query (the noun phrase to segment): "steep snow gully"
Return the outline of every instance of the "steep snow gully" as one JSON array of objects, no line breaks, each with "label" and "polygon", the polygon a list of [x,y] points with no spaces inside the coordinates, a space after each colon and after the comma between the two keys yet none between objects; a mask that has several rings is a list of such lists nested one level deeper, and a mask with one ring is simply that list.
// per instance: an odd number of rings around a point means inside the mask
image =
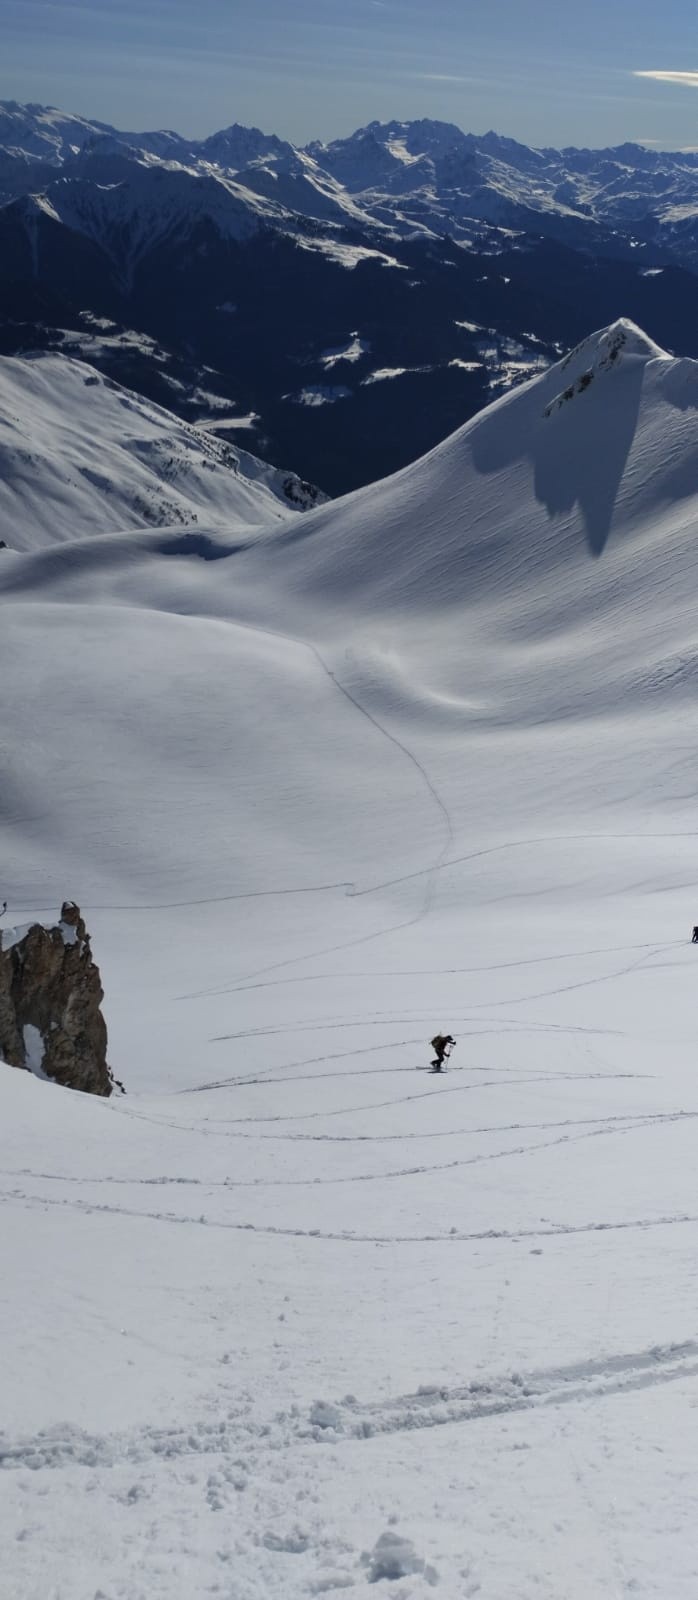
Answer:
[{"label": "steep snow gully", "polygon": [[[47,522],[27,471],[15,471],[10,489],[15,548],[0,552],[0,662],[6,695],[0,799],[8,927],[74,895],[87,917],[105,985],[110,1061],[128,1096],[99,1102],[0,1065],[0,1254],[3,1369],[0,1468],[3,1577],[14,1600],[300,1600],[337,1591],[418,1600],[437,1594],[490,1600],[695,1600],[698,1584],[694,1534],[698,1413],[695,1007],[698,829],[695,825],[697,369],[623,322],[604,330],[393,478],[299,517],[281,508],[272,483],[241,485],[232,525],[199,460],[179,476],[198,530],[119,525],[129,472],[120,450],[110,454],[108,491],[90,482],[90,506],[66,479]],[[76,375],[51,358],[30,447],[48,461]],[[424,1075],[437,1027],[458,1037],[447,1074]],[[138,411],[134,432],[168,426]],[[89,465],[71,428],[74,471]],[[113,390],[100,424],[110,438]]]}]

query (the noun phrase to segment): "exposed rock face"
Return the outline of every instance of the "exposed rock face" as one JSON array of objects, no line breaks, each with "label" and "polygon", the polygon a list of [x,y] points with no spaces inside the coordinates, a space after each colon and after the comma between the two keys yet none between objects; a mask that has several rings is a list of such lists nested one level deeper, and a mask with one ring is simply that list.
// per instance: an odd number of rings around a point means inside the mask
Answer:
[{"label": "exposed rock face", "polygon": [[90,942],[78,905],[65,901],[58,925],[47,927],[39,923],[0,931],[0,1055],[11,1065],[25,1068],[67,1087],[107,1097],[113,1090],[113,1079],[106,1060],[107,1030],[100,1009],[103,993],[99,970],[92,958]]}]

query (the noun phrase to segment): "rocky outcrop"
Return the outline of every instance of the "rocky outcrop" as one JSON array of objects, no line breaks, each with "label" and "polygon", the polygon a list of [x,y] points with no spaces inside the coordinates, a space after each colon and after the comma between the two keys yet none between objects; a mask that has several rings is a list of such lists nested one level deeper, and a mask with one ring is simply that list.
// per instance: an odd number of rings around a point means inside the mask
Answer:
[{"label": "rocky outcrop", "polygon": [[57,925],[30,924],[20,928],[0,930],[0,1056],[11,1065],[72,1088],[103,1096],[110,1096],[114,1083],[106,1058],[107,1030],[100,1008],[103,994],[99,970],[92,957],[89,936],[77,905],[65,901]]}]

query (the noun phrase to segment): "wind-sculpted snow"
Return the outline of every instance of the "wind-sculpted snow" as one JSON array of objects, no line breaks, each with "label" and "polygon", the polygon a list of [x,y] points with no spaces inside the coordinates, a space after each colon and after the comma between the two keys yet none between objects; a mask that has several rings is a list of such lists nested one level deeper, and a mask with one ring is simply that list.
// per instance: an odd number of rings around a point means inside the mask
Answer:
[{"label": "wind-sculpted snow", "polygon": [[[3,678],[1,933],[27,923],[67,895],[79,899],[100,956],[112,1066],[128,1093],[101,1103],[0,1065],[0,1337],[3,1353],[0,1489],[3,1577],[14,1600],[300,1599],[334,1593],[503,1600],[695,1600],[696,1254],[695,889],[698,867],[695,801],[696,370],[623,320],[597,334],[402,473],[300,518],[283,515],[267,487],[259,526],[201,499],[196,526],[115,526],[109,509],[143,461],[143,438],[165,415],[88,386],[81,442],[70,397],[81,363],[19,363],[33,397],[26,448],[56,462],[50,526],[30,499],[15,499],[14,548],[0,551],[0,656]],[[100,444],[106,481],[77,529],[75,483]],[[428,1072],[436,1029],[457,1039],[445,1073]],[[177,484],[200,496],[209,470],[186,455]]]}]

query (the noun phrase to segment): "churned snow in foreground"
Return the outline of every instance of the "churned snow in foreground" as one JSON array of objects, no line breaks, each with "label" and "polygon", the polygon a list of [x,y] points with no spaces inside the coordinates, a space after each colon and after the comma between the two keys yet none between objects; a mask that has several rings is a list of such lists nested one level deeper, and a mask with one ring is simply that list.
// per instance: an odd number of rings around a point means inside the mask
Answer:
[{"label": "churned snow in foreground", "polygon": [[[2,788],[8,928],[78,899],[105,979],[112,1066],[129,1095],[102,1103],[0,1067],[1,1125],[2,1425],[0,1497],[4,1581],[14,1600],[292,1600],[337,1592],[414,1600],[437,1594],[486,1600],[695,1600],[698,1394],[695,998],[698,843],[695,821],[696,364],[666,357],[629,324],[618,324],[492,408],[406,472],[248,543],[143,530],[2,557],[0,619],[7,774]],[[448,1074],[428,1075],[428,1038],[439,1028],[458,1037]]]}]

